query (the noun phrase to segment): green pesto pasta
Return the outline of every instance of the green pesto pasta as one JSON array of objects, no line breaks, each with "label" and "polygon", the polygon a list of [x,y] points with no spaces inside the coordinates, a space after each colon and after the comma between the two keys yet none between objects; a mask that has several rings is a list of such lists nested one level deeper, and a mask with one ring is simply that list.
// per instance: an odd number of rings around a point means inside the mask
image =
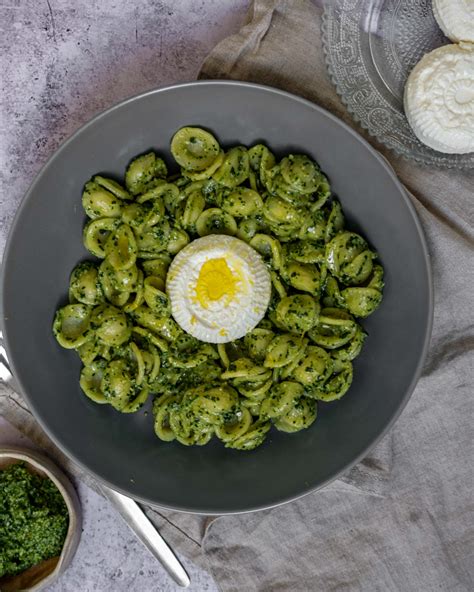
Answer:
[{"label": "green pesto pasta", "polygon": [[[317,404],[335,401],[347,393],[353,380],[353,361],[361,351],[367,335],[358,321],[372,314],[382,302],[383,269],[364,237],[346,228],[343,211],[319,165],[307,154],[287,154],[280,160],[262,143],[249,148],[239,145],[225,150],[211,132],[197,127],[183,127],[172,137],[170,149],[179,171],[170,173],[164,159],[151,151],[130,161],[121,183],[97,174],[85,183],[81,202],[88,219],[83,232],[84,246],[94,258],[77,264],[70,275],[69,302],[56,312],[52,330],[61,347],[75,349],[83,364],[79,382],[84,395],[96,404],[109,405],[121,413],[136,413],[151,397],[156,437],[165,442],[203,446],[215,438],[228,448],[247,451],[261,445],[272,427],[288,434],[310,427],[317,418]],[[201,341],[186,331],[176,322],[167,288],[168,269],[178,253],[194,240],[215,235],[233,236],[251,246],[265,262],[271,284],[270,302],[263,319],[240,339],[217,344]]]}]

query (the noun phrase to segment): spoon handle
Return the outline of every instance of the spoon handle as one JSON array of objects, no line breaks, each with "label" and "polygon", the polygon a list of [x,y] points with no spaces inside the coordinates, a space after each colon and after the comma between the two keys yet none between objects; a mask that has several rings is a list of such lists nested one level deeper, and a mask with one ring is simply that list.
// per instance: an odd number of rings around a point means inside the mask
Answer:
[{"label": "spoon handle", "polygon": [[159,561],[172,579],[181,587],[188,587],[190,583],[190,579],[179,560],[136,502],[132,499],[104,485],[101,485],[102,492],[113,505],[131,529],[142,542]]}]

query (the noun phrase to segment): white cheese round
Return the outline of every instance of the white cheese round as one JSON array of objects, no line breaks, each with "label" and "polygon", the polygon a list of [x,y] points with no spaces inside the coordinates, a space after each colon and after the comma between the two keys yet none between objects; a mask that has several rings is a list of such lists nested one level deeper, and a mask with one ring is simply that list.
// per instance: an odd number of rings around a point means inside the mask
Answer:
[{"label": "white cheese round", "polygon": [[438,48],[424,56],[411,72],[405,85],[404,98],[405,111],[408,121],[417,137],[424,143],[434,149],[446,153],[468,153],[474,151],[474,45],[462,43],[458,45],[452,44]]},{"label": "white cheese round", "polygon": [[269,303],[271,292],[271,282],[269,272],[260,254],[244,242],[234,237],[222,235],[209,235],[192,242],[179,252],[172,262],[167,275],[166,289],[170,299],[173,317],[183,329],[201,341],[213,343],[224,343],[243,337],[258,324],[265,314]]},{"label": "white cheese round", "polygon": [[448,38],[455,42],[465,41],[470,42],[474,42],[474,0],[432,0],[433,13],[441,29]]}]

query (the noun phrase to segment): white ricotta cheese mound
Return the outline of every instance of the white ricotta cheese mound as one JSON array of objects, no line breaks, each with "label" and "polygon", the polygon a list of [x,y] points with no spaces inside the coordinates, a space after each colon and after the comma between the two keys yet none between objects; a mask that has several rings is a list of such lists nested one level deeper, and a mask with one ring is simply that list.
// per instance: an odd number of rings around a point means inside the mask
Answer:
[{"label": "white ricotta cheese mound", "polygon": [[417,137],[424,143],[435,150],[446,153],[465,153],[474,152],[474,45],[469,43],[448,45],[438,48],[424,56],[411,72],[405,85],[404,98],[405,112],[409,123]]},{"label": "white ricotta cheese mound", "polygon": [[209,235],[193,241],[179,252],[170,266],[167,277],[166,287],[171,303],[173,317],[184,330],[201,341],[215,343],[225,343],[243,337],[257,325],[265,314],[269,303],[271,292],[270,274],[260,254],[244,242],[234,237],[222,235]]},{"label": "white ricotta cheese mound", "polygon": [[455,42],[465,41],[468,42],[474,42],[474,0],[432,0],[432,6],[434,15],[441,29],[448,38]]}]

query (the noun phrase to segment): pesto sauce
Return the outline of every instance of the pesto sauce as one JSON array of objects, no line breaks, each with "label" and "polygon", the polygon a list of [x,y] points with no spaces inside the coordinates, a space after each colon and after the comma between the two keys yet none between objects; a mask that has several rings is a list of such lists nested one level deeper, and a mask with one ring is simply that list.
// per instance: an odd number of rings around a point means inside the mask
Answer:
[{"label": "pesto sauce", "polygon": [[30,473],[24,463],[18,463],[0,471],[0,577],[15,575],[49,558],[60,555],[67,532],[69,519],[67,507],[61,494],[53,482],[48,478],[44,478]]}]

